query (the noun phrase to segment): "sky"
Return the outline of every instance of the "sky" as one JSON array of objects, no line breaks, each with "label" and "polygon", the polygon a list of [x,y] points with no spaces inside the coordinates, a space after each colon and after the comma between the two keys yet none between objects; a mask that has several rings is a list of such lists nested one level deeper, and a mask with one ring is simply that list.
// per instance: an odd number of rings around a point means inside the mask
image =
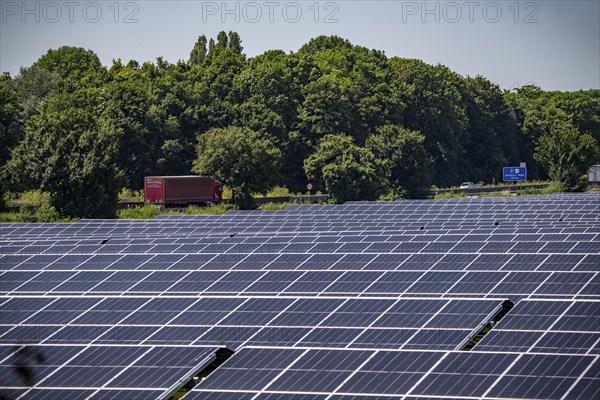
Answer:
[{"label": "sky", "polygon": [[69,45],[94,50],[104,65],[111,65],[113,59],[145,61],[154,61],[160,56],[170,62],[187,59],[198,36],[216,37],[219,31],[237,31],[242,39],[245,52],[250,58],[272,48],[295,52],[312,38],[321,35],[339,35],[355,44],[384,51],[388,57],[416,58],[431,64],[442,64],[462,75],[483,75],[507,90],[534,83],[546,90],[600,89],[600,1],[469,1],[366,1],[362,0],[332,1],[271,0],[243,1],[166,1],[162,0],[110,1],[16,1],[0,0],[0,71],[16,74],[21,66],[29,66],[49,49]]}]

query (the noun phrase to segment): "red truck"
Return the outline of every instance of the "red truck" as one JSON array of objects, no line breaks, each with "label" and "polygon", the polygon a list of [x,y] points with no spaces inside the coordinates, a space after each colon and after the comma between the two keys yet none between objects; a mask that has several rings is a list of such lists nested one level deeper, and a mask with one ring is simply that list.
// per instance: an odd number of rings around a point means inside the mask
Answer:
[{"label": "red truck", "polygon": [[192,175],[193,176],[153,176],[144,178],[144,192],[145,202],[148,203],[163,206],[177,206],[197,204],[197,205],[218,204],[222,201],[221,182],[212,178]]}]

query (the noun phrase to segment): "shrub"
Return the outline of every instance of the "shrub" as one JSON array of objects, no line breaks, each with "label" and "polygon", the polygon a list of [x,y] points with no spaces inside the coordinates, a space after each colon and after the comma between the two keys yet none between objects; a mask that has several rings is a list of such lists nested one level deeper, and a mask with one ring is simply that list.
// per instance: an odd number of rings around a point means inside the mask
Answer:
[{"label": "shrub", "polygon": [[34,213],[35,219],[39,222],[56,222],[60,221],[60,216],[58,212],[54,207],[49,204],[43,204],[37,208]]},{"label": "shrub", "polygon": [[123,188],[120,192],[118,196],[119,203],[120,202],[140,202],[144,201],[144,191],[142,190],[134,190],[127,188]]},{"label": "shrub", "polygon": [[122,219],[152,219],[161,213],[159,209],[151,206],[144,206],[140,207],[130,208],[119,210],[117,213],[117,218]]},{"label": "shrub", "polygon": [[461,198],[465,198],[466,194],[463,192],[457,192],[459,193],[453,192],[443,192],[445,193],[440,193],[435,195],[434,198],[436,200],[442,199]]},{"label": "shrub", "polygon": [[25,206],[37,208],[45,204],[50,204],[50,194],[46,192],[39,190],[31,190],[21,194],[17,202],[22,205]]}]

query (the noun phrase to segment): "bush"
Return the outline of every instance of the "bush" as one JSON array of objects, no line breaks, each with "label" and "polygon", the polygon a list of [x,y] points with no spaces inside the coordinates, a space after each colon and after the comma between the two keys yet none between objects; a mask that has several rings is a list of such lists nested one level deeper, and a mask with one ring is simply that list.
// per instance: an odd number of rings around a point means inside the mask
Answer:
[{"label": "bush", "polygon": [[48,203],[36,207],[29,205],[23,205],[20,207],[19,212],[5,213],[0,214],[0,222],[5,223],[34,223],[39,222],[43,223],[56,222],[73,222],[74,220],[66,218],[62,218],[56,209]]},{"label": "bush", "polygon": [[505,190],[496,192],[491,192],[485,193],[480,195],[480,197],[507,197],[511,196],[511,191],[509,190]]},{"label": "bush", "polygon": [[397,189],[393,189],[387,193],[382,195],[378,198],[378,201],[394,201],[407,198],[406,197],[406,192],[401,188],[395,188]]},{"label": "bush", "polygon": [[276,186],[267,193],[265,197],[286,197],[295,196],[296,194],[291,192],[287,187],[280,186]]},{"label": "bush", "polygon": [[180,213],[191,215],[220,215],[232,210],[236,210],[238,208],[233,204],[226,203],[222,203],[217,205],[205,207],[190,206],[182,211],[176,211],[168,212],[168,214],[182,214]]},{"label": "bush", "polygon": [[37,208],[34,213],[37,222],[56,222],[60,221],[60,216],[58,212],[54,207],[49,204],[43,204]]},{"label": "bush", "polygon": [[0,213],[0,223],[17,223],[28,222],[21,219],[22,217],[20,213]]},{"label": "bush", "polygon": [[134,190],[127,188],[123,188],[120,192],[118,196],[118,201],[121,202],[143,202],[144,200],[144,191],[142,190]]},{"label": "bush", "polygon": [[19,208],[19,214],[21,222],[31,223],[36,222],[35,209],[34,207],[24,205]]},{"label": "bush", "polygon": [[130,208],[119,210],[117,213],[117,219],[152,219],[161,213],[159,209],[151,206],[144,206],[140,207]]},{"label": "bush", "polygon": [[267,211],[277,211],[284,210],[290,207],[291,203],[265,203],[259,207],[260,210]]},{"label": "bush", "polygon": [[434,198],[436,200],[442,199],[461,198],[465,198],[466,194],[463,192],[457,192],[459,193],[453,192],[443,192],[445,193],[440,193],[435,195]]},{"label": "bush", "polygon": [[46,204],[50,204],[50,194],[46,192],[39,190],[31,190],[26,192],[22,193],[17,201],[19,205],[26,206],[36,208]]},{"label": "bush", "polygon": [[561,193],[565,191],[564,186],[559,182],[551,182],[546,188],[542,189],[532,188],[528,188],[517,192],[517,195],[537,195],[548,194]]},{"label": "bush", "polygon": [[565,190],[564,186],[559,182],[552,182],[544,189],[542,189],[543,194],[547,194],[560,193],[564,192]]}]

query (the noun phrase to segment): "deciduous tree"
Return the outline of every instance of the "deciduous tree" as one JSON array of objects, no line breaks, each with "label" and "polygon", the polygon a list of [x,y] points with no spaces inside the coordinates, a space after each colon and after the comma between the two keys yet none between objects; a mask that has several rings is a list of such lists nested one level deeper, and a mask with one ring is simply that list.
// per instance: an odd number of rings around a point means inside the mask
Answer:
[{"label": "deciduous tree", "polygon": [[281,159],[281,152],[270,140],[247,128],[231,126],[226,128],[216,128],[198,136],[197,158],[193,165],[193,171],[202,175],[208,175],[221,180],[224,185],[232,189],[233,199],[240,207],[245,208],[252,206],[251,198],[253,193],[265,193],[280,182],[279,171]]}]

